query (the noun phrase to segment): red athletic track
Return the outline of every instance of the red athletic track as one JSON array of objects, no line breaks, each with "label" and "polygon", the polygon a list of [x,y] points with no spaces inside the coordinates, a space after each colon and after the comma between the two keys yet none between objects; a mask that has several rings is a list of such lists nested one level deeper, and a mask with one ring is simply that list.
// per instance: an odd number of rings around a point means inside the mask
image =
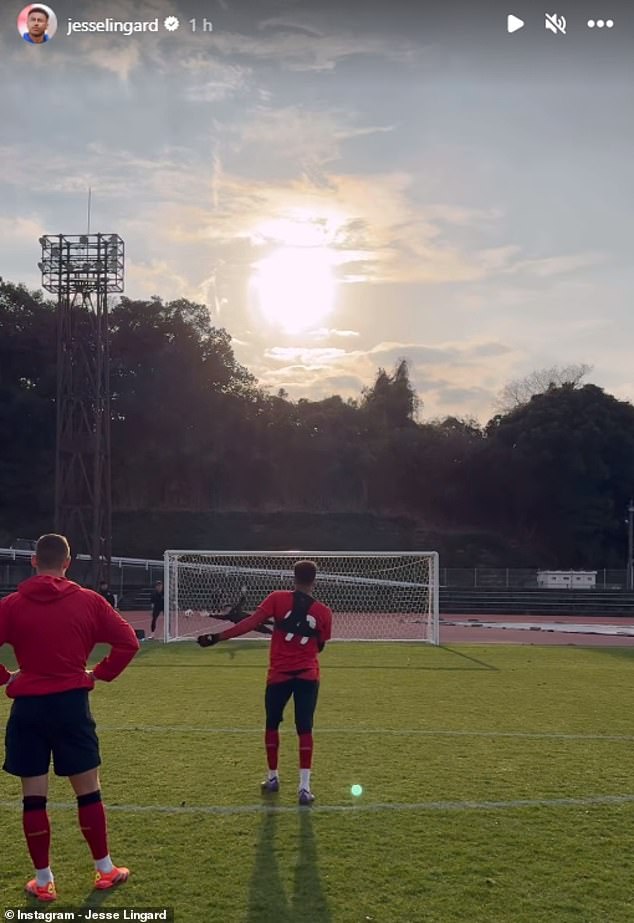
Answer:
[{"label": "red athletic track", "polygon": [[[441,644],[464,643],[483,643],[552,644],[586,646],[634,646],[634,617],[557,615],[549,616],[521,616],[485,615],[477,617],[471,615],[441,615],[440,636]],[[197,613],[189,617],[182,617],[181,631],[187,623],[187,634],[191,637],[227,627],[230,623],[217,621]],[[399,638],[415,639],[421,637],[421,625],[412,622],[406,616],[393,616],[397,621]],[[370,623],[373,629],[372,637],[378,641],[394,637],[394,632],[390,633],[386,618],[374,615]],[[134,629],[143,629],[148,636],[151,622],[150,612],[123,613]],[[367,631],[368,617],[360,614],[353,615],[347,614],[345,637],[355,637],[355,622],[365,621]],[[158,620],[156,638],[163,639],[163,617]],[[571,626],[585,626],[583,631],[570,631]],[[619,631],[632,631],[632,636],[618,635]],[[532,627],[516,628],[512,627],[519,624]],[[252,633],[249,638],[263,637]]]},{"label": "red athletic track", "polygon": [[[487,615],[476,617],[472,615],[462,615],[441,616],[441,643],[513,643],[547,645],[552,644],[586,646],[634,646],[634,618],[617,616],[531,615],[523,616]],[[570,631],[572,626],[583,626],[583,631]],[[514,625],[523,625],[523,628],[513,628]],[[631,632],[631,636],[626,636],[625,632]]]}]

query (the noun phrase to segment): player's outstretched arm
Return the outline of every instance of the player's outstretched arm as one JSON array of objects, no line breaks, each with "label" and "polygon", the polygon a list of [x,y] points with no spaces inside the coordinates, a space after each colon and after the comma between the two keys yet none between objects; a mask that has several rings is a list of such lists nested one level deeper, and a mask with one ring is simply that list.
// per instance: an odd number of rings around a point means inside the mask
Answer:
[{"label": "player's outstretched arm", "polygon": [[220,633],[208,634],[199,636],[197,640],[198,644],[202,647],[212,646],[220,642],[244,635],[261,627],[271,616],[270,612],[262,607],[258,607],[254,613],[231,627]]},{"label": "player's outstretched arm", "polygon": [[111,652],[96,665],[92,672],[94,679],[109,682],[117,678],[129,664],[140,648],[139,642],[129,623],[118,614],[106,601],[102,599],[95,615],[97,622],[96,643],[105,643],[111,645]]}]

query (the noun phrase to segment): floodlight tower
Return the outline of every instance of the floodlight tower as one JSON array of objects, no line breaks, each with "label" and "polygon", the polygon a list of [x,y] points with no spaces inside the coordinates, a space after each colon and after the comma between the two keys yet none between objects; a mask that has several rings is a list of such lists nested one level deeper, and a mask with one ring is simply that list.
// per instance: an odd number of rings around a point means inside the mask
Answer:
[{"label": "floodlight tower", "polygon": [[111,480],[108,294],[123,292],[124,264],[124,242],[117,234],[60,235],[40,237],[42,260],[39,264],[44,288],[57,296],[57,411],[55,489],[55,529],[68,537],[74,554],[83,553],[91,556],[91,578],[95,589],[101,579],[109,580],[111,557]]}]

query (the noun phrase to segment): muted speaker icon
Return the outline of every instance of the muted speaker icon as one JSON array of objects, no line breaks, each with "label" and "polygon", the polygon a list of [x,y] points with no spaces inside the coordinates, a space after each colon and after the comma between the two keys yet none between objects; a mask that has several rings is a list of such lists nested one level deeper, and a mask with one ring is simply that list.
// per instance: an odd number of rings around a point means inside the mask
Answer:
[{"label": "muted speaker icon", "polygon": [[566,18],[556,13],[551,14],[545,14],[545,29],[554,33],[555,34],[566,34],[566,27],[567,25]]}]

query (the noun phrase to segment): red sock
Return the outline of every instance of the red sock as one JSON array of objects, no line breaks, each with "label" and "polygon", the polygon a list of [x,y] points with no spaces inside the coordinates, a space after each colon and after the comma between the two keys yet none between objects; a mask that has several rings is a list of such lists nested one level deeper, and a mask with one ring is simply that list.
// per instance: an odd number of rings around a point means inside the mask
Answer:
[{"label": "red sock", "polygon": [[313,749],[313,737],[311,732],[299,734],[299,765],[300,769],[311,769]]},{"label": "red sock", "polygon": [[42,796],[25,796],[23,800],[23,828],[29,852],[35,869],[47,869],[50,863],[49,857],[51,834],[50,822],[46,809],[47,798]]},{"label": "red sock", "polygon": [[95,861],[102,859],[108,855],[107,826],[106,815],[99,791],[77,797],[79,822],[82,833],[88,844]]},{"label": "red sock", "polygon": [[267,762],[269,770],[276,771],[278,767],[279,733],[277,730],[267,730],[265,732],[265,745],[267,757]]}]

